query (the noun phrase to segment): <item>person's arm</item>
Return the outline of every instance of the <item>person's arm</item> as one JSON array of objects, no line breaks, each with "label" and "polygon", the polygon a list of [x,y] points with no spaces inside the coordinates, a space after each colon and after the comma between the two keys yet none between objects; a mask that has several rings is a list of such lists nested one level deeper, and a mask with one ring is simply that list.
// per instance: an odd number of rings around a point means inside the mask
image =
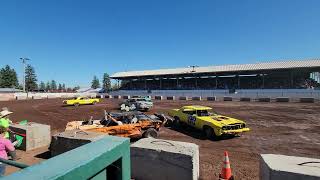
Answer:
[{"label": "person's arm", "polygon": [[8,153],[12,158],[14,160],[16,160],[17,156],[16,158],[16,154],[14,146],[11,142],[10,140],[6,140],[5,144],[5,148]]}]

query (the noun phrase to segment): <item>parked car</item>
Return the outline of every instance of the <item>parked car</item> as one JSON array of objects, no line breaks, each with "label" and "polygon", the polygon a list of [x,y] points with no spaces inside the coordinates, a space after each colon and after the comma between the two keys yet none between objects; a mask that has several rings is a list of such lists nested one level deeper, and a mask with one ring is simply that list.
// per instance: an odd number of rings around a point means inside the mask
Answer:
[{"label": "parked car", "polygon": [[70,99],[68,100],[64,100],[63,103],[65,105],[72,105],[76,106],[88,104],[92,104],[93,105],[99,102],[100,102],[100,100],[96,98],[81,97],[77,97],[77,98]]},{"label": "parked car", "polygon": [[236,135],[244,132],[248,132],[250,129],[246,127],[246,123],[241,120],[229,117],[212,112],[212,108],[203,106],[183,106],[182,108],[169,111],[169,115],[174,118],[173,124],[176,126],[183,124],[190,126],[203,131],[208,139],[212,138],[217,137],[228,134]]},{"label": "parked car", "polygon": [[125,102],[120,103],[120,109],[123,111],[140,110],[144,111],[148,111],[153,107],[153,103],[151,99],[147,98],[132,98],[130,99],[123,101]]}]

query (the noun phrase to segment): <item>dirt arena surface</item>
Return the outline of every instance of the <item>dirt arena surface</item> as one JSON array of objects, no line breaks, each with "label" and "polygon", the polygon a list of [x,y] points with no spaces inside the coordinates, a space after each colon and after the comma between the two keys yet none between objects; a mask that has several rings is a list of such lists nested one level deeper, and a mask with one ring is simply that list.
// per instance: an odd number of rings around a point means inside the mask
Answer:
[{"label": "dirt arena surface", "polygon": [[[160,134],[160,138],[194,143],[200,146],[200,179],[217,179],[222,165],[223,153],[225,150],[229,151],[230,160],[233,173],[236,179],[259,179],[259,153],[269,153],[320,158],[320,104],[282,103],[235,102],[182,101],[155,101],[155,106],[152,112],[165,112],[170,109],[174,108],[178,108],[183,105],[198,104],[213,107],[216,112],[229,116],[245,120],[252,131],[244,134],[240,137],[224,139],[218,141],[206,140],[201,133],[192,129],[187,129],[173,130],[169,128],[163,128]],[[105,99],[100,103],[94,106],[90,105],[75,107],[61,107],[62,99],[50,99],[48,100],[30,100],[22,101],[0,102],[0,107],[7,107],[15,113],[10,118],[15,122],[26,119],[27,120],[51,125],[52,133],[63,131],[67,122],[75,120],[82,120],[90,118],[92,116],[97,119],[102,117],[103,110],[112,111],[116,110],[120,100]],[[46,156],[42,154],[48,149],[44,148],[28,152],[23,152],[19,151],[18,155],[22,158],[18,161],[28,164],[33,164],[42,161]],[[14,168],[8,168],[9,173],[15,170]]]}]

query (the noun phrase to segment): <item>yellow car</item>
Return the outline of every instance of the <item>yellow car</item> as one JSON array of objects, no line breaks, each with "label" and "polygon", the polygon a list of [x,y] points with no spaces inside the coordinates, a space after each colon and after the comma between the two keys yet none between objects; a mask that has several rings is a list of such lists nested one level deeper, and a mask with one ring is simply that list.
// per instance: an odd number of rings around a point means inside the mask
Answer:
[{"label": "yellow car", "polygon": [[76,106],[88,104],[93,104],[93,105],[99,102],[100,102],[100,100],[96,98],[80,97],[79,97],[72,99],[68,100],[64,100],[63,103],[65,105],[72,105]]},{"label": "yellow car", "polygon": [[183,106],[183,108],[170,110],[169,113],[170,116],[174,117],[174,125],[182,124],[186,124],[200,130],[203,130],[208,138],[218,137],[227,134],[237,135],[238,134],[249,131],[250,129],[246,127],[246,122],[233,118],[225,116],[210,112],[213,108],[202,106]]}]

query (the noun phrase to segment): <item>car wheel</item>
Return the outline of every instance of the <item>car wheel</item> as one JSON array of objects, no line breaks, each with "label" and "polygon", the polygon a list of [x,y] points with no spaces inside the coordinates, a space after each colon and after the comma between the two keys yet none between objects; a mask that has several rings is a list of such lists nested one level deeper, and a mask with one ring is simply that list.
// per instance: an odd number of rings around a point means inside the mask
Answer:
[{"label": "car wheel", "polygon": [[74,106],[78,107],[80,104],[79,103],[75,103]]},{"label": "car wheel", "polygon": [[96,103],[96,101],[93,101],[92,105],[95,105]]},{"label": "car wheel", "polygon": [[204,132],[207,139],[213,139],[215,137],[214,130],[210,127],[204,127]]},{"label": "car wheel", "polygon": [[155,130],[157,129],[151,128],[147,129],[143,134],[143,137],[146,138],[151,138],[149,137],[153,138],[157,138],[159,136],[158,131]]}]

